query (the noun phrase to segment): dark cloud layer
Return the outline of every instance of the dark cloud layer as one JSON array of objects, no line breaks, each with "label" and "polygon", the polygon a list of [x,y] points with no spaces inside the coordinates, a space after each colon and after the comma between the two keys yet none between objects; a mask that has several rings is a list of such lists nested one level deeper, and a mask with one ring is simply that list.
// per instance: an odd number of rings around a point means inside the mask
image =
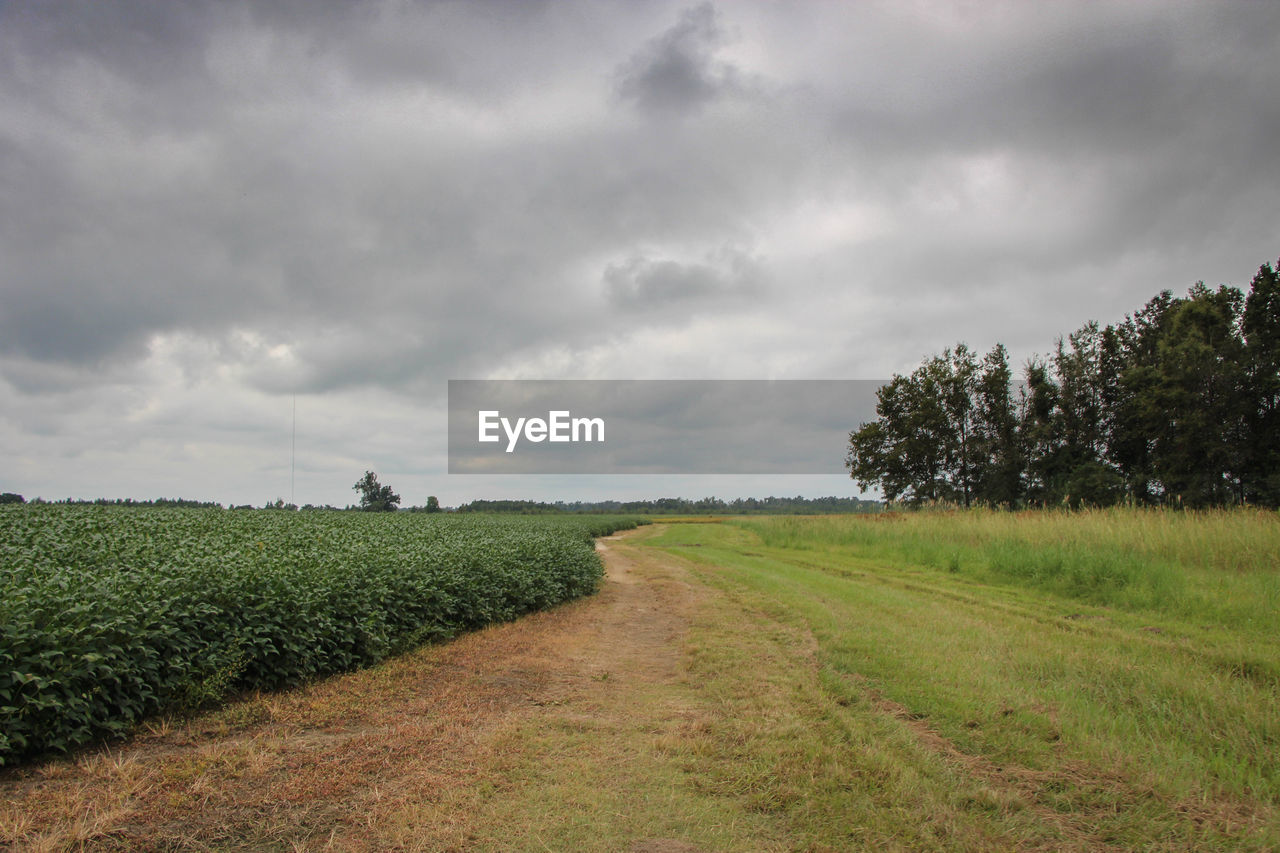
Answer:
[{"label": "dark cloud layer", "polygon": [[622,65],[618,72],[618,93],[626,101],[632,102],[645,113],[666,116],[696,113],[704,106],[723,99],[744,96],[750,92],[749,77],[733,64],[716,59],[716,49],[725,42],[725,34],[719,24],[716,10],[709,2],[685,11],[673,27],[648,42],[643,49]]},{"label": "dark cloud layer", "polygon": [[[108,472],[150,439],[197,477],[212,464],[253,471],[259,446],[209,425],[214,410],[257,417],[283,395],[310,394],[338,425],[357,399],[397,400],[408,423],[439,401],[445,379],[493,375],[882,377],[961,339],[983,349],[1002,339],[1021,358],[1087,319],[1114,320],[1164,287],[1182,289],[1198,279],[1241,283],[1277,249],[1280,8],[1272,4],[886,4],[410,2],[338,3],[81,3],[0,5],[0,388],[11,411],[36,406],[40,421],[0,420],[6,442],[33,472],[51,451],[94,446],[58,418],[91,417],[126,449],[99,464]],[[353,462],[356,438],[334,431],[317,466]],[[422,449],[387,439],[385,460],[417,470]],[[179,446],[157,425],[186,419],[193,438]],[[130,404],[110,409],[95,392],[106,386]]]},{"label": "dark cloud layer", "polygon": [[610,299],[621,308],[642,311],[658,309],[681,311],[696,310],[710,302],[717,303],[722,309],[742,306],[761,294],[764,274],[758,261],[738,251],[726,248],[713,253],[701,261],[687,262],[636,254],[619,263],[610,264],[604,269],[603,278]]}]

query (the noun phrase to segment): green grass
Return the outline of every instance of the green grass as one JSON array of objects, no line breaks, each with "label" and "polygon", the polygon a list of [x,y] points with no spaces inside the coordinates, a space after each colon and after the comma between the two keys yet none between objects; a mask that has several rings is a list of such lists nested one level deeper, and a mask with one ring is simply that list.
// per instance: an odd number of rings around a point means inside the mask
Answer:
[{"label": "green grass", "polygon": [[1077,600],[1135,611],[1157,612],[1218,625],[1245,633],[1271,635],[1280,627],[1280,514],[1264,511],[1183,512],[1118,508],[1092,511],[1011,513],[988,511],[888,514],[870,519],[844,517],[771,518],[746,523],[768,546],[805,551],[854,551],[862,557],[898,561],[958,573],[983,582],[1030,588]]},{"label": "green grass", "polygon": [[[721,526],[670,526],[647,543],[695,561],[697,577],[723,591],[752,619],[739,625],[743,633],[779,624],[811,637],[821,697],[808,704],[824,710],[793,736],[794,749],[818,749],[843,726],[848,748],[843,760],[880,786],[868,791],[828,784],[848,768],[838,763],[801,786],[789,811],[800,824],[832,808],[869,833],[856,843],[894,842],[910,847],[932,847],[941,833],[965,846],[1098,846],[1242,849],[1273,849],[1280,844],[1280,689],[1280,650],[1274,594],[1280,526],[1273,515],[1258,513],[1167,514],[1125,511],[1020,516],[985,512],[869,518],[770,518]],[[873,794],[886,790],[914,816],[892,811]],[[824,844],[850,844],[826,834]]]}]

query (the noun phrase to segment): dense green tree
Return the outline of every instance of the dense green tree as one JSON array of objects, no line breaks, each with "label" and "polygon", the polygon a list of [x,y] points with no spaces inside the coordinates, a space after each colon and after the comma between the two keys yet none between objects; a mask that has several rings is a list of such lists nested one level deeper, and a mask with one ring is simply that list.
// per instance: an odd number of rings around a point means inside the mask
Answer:
[{"label": "dense green tree", "polygon": [[1245,457],[1245,495],[1248,500],[1273,506],[1280,505],[1280,274],[1277,269],[1265,263],[1255,276],[1245,303],[1242,330],[1245,343],[1245,366],[1249,389],[1247,411],[1247,433]]},{"label": "dense green tree", "polygon": [[1022,501],[1025,486],[1023,474],[1025,463],[1021,437],[1018,430],[1018,408],[1015,399],[1012,373],[1009,367],[1007,351],[1001,343],[983,358],[977,381],[977,473],[974,500],[989,505],[1015,506]]},{"label": "dense green tree", "polygon": [[861,487],[879,486],[887,500],[917,503],[936,500],[965,505],[1105,505],[1126,499],[1139,503],[1205,506],[1250,502],[1280,506],[1280,274],[1268,263],[1255,276],[1247,299],[1236,287],[1195,285],[1182,299],[1165,290],[1118,325],[1102,327],[1092,321],[1059,341],[1052,355],[1032,358],[1025,367],[1023,389],[1015,393],[1005,350],[999,345],[979,363],[963,344],[925,361],[909,376],[896,376],[877,392],[877,419],[851,433],[846,465]]},{"label": "dense green tree", "polygon": [[854,479],[863,490],[877,484],[888,502],[902,500],[918,503],[942,498],[941,490],[945,440],[941,407],[932,392],[937,390],[924,382],[923,368],[910,377],[896,376],[877,391],[877,420],[864,424],[850,436],[850,450],[845,463]]},{"label": "dense green tree", "polygon": [[1107,457],[1107,439],[1111,432],[1111,412],[1106,400],[1116,383],[1110,371],[1120,365],[1107,364],[1108,333],[1091,321],[1059,343],[1053,356],[1053,372],[1057,386],[1056,436],[1057,442],[1049,477],[1052,487],[1046,495],[1046,502],[1064,502],[1071,506],[1107,506],[1121,499],[1125,482]]},{"label": "dense green tree", "polygon": [[1152,440],[1153,470],[1162,487],[1165,501],[1193,506],[1216,505],[1243,500],[1244,442],[1246,430],[1246,399],[1243,342],[1238,334],[1244,299],[1237,289],[1224,287],[1212,291],[1200,283],[1183,299],[1170,306],[1167,324],[1158,342],[1153,377],[1138,400]]},{"label": "dense green tree", "polygon": [[352,488],[361,494],[360,508],[365,511],[396,511],[401,499],[399,495],[395,494],[389,486],[380,484],[375,473],[367,470],[365,474]]},{"label": "dense green tree", "polygon": [[1017,501],[1020,490],[1019,455],[1006,354],[1000,345],[980,363],[966,346],[962,344],[926,361],[909,376],[896,376],[877,391],[877,420],[864,424],[851,434],[846,466],[861,488],[879,485],[887,501],[905,500],[910,503],[942,501],[970,506],[974,501],[998,503]]},{"label": "dense green tree", "polygon": [[977,396],[978,366],[973,353],[962,343],[953,350],[945,351],[940,359],[932,360],[934,378],[943,401],[943,419],[940,430],[946,441],[943,470],[945,489],[941,497],[969,507],[973,501],[982,463],[982,449],[979,437]]},{"label": "dense green tree", "polygon": [[1112,414],[1107,455],[1115,464],[1126,484],[1126,493],[1131,500],[1144,504],[1157,503],[1163,498],[1163,488],[1157,478],[1154,465],[1154,441],[1153,414],[1146,402],[1158,377],[1159,340],[1166,334],[1173,306],[1178,302],[1167,289],[1148,302],[1146,306],[1125,319],[1113,332],[1118,352],[1117,364],[1111,368],[1116,375],[1116,392],[1110,403]]},{"label": "dense green tree", "polygon": [[1055,418],[1058,402],[1058,388],[1051,378],[1047,364],[1037,357],[1028,362],[1025,371],[1025,395],[1020,426],[1026,471],[1024,494],[1028,502],[1041,505],[1049,503],[1058,492],[1060,485],[1057,481],[1058,427]]}]

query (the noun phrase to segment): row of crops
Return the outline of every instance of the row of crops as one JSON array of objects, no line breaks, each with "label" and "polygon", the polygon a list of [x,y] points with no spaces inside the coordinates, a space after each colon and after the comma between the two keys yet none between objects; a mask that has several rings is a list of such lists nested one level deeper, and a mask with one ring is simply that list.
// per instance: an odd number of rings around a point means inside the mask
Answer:
[{"label": "row of crops", "polygon": [[594,592],[603,573],[592,537],[636,525],[634,520],[615,518],[461,516],[409,514],[251,512],[58,506],[0,507],[0,763],[130,732],[141,719],[158,713],[189,710],[243,689],[286,687],[372,663],[409,648]]}]

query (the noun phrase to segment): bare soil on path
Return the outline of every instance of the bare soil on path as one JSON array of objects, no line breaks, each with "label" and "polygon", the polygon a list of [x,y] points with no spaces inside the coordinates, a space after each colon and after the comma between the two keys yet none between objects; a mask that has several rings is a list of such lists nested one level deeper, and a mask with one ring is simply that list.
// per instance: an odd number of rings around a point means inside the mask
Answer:
[{"label": "bare soil on path", "polygon": [[[695,586],[663,554],[624,545],[630,533],[599,541],[608,572],[598,595],[401,656],[369,670],[339,676],[295,691],[251,696],[188,722],[155,724],[132,741],[35,766],[0,771],[0,847],[25,850],[97,849],[162,850],[397,850],[568,849],[569,840],[603,818],[627,825],[629,795],[639,802],[670,795],[670,762],[655,747],[696,735],[705,714],[684,674],[682,644],[694,606],[707,591]],[[576,826],[538,825],[539,796],[588,797]],[[678,838],[650,834],[651,820],[621,850],[686,851],[699,849]],[[563,774],[584,773],[587,790],[547,788],[574,784]],[[679,827],[678,809],[671,810],[671,827]]]}]

